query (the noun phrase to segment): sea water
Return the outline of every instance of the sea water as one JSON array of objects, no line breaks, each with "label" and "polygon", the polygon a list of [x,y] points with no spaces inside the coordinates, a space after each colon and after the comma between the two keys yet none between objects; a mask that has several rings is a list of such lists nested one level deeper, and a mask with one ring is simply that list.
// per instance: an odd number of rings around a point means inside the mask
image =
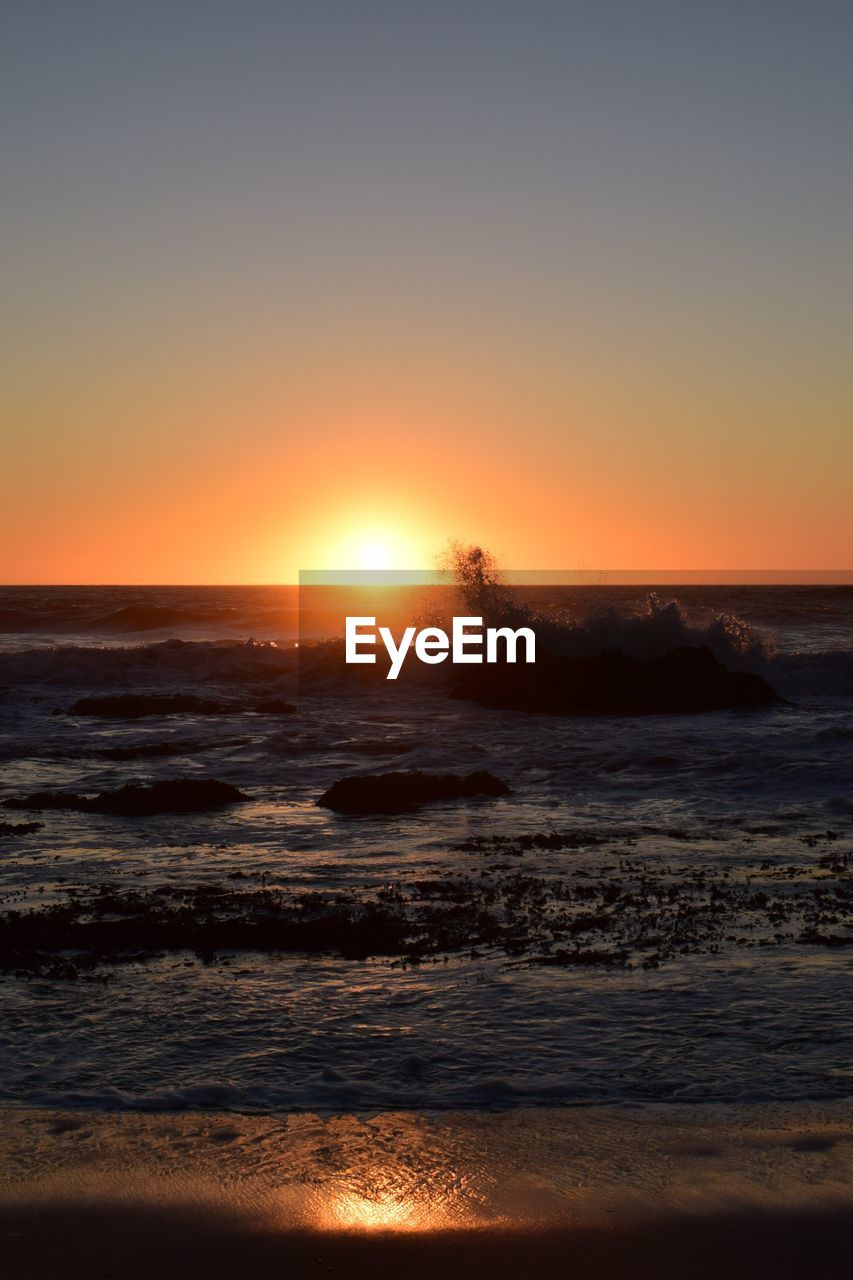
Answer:
[{"label": "sea water", "polygon": [[[212,776],[240,787],[248,802],[212,813],[126,818],[75,812],[0,813],[0,820],[43,822],[40,831],[0,838],[1,911],[36,909],[95,891],[209,886],[339,895],[342,902],[452,881],[536,893],[542,920],[564,885],[626,883],[647,905],[627,929],[626,963],[554,963],[550,940],[456,949],[408,962],[402,957],[172,951],[99,966],[73,977],[47,972],[0,976],[0,1101],[17,1105],[102,1108],[326,1109],[467,1108],[539,1104],[825,1099],[849,1096],[853,1075],[848,858],[853,842],[853,587],[662,587],[655,621],[639,588],[550,588],[545,603],[595,633],[639,617],[643,645],[669,645],[674,624],[725,648],[735,631],[716,625],[719,616],[741,619],[743,662],[762,673],[782,697],[771,709],[681,716],[563,718],[486,710],[410,687],[387,697],[328,684],[303,697],[294,716],[183,716],[126,721],[68,716],[77,697],[108,692],[192,692],[229,699],[293,693],[293,646],[301,637],[294,588],[5,588],[0,593],[0,800],[50,789],[91,793],[132,781]],[[512,787],[508,797],[442,805],[397,815],[343,819],[315,803],[343,775],[406,768],[458,773],[488,768]],[[704,943],[656,956],[651,900],[665,904],[668,888],[707,884],[722,904],[719,925]],[[778,926],[748,905],[726,915],[741,888],[792,903],[792,920]],[[172,756],[132,755],[137,746],[181,739]],[[824,922],[810,931],[808,916],[818,893]],[[106,758],[116,747],[130,747],[129,759]]]}]

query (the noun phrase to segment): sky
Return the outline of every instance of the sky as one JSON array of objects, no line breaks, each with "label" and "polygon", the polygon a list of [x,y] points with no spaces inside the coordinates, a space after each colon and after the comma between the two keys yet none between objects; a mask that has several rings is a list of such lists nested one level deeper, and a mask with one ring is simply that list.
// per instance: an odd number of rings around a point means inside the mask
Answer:
[{"label": "sky", "polygon": [[428,566],[448,537],[481,543],[516,569],[824,570],[853,568],[853,361],[853,165],[853,7],[840,1],[434,0],[145,0],[6,0],[0,8],[0,354],[3,469],[0,475],[0,582],[293,582],[301,569]]}]

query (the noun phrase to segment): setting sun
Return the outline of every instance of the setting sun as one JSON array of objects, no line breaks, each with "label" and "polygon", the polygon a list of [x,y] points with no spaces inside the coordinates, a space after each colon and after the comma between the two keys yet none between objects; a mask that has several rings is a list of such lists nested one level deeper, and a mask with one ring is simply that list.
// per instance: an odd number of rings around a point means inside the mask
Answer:
[{"label": "setting sun", "polygon": [[362,548],[359,558],[359,567],[366,570],[385,570],[392,567],[392,557],[390,549],[386,542],[369,542]]},{"label": "setting sun", "polygon": [[306,529],[303,547],[300,552],[299,571],[382,572],[421,571],[433,566],[442,544],[440,526],[433,525],[426,514],[394,507],[372,512],[361,507],[337,511],[332,517],[326,512],[319,516],[315,525]]}]

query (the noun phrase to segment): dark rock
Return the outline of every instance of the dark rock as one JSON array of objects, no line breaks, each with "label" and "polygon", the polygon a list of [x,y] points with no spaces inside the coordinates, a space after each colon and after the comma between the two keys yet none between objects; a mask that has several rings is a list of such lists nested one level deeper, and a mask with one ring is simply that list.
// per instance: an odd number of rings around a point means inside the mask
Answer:
[{"label": "dark rock", "polygon": [[296,706],[285,701],[279,698],[275,698],[265,700],[256,704],[253,709],[258,715],[268,715],[272,716],[290,714],[294,714],[297,710]]},{"label": "dark rock", "polygon": [[[849,945],[853,882],[845,874],[829,889],[826,876],[814,877],[814,858],[780,869],[778,890],[756,889],[752,872],[766,862],[742,867],[743,876],[728,869],[673,867],[653,848],[646,857],[599,858],[560,877],[553,864],[544,874],[520,871],[517,863],[492,863],[469,874],[462,858],[447,872],[370,887],[314,889],[268,886],[259,874],[240,875],[240,884],[180,881],[148,887],[109,880],[87,888],[77,883],[53,894],[49,902],[23,907],[14,894],[0,905],[0,971],[74,979],[108,963],[135,963],[164,952],[192,952],[206,961],[228,962],[222,952],[297,952],[361,958],[373,955],[396,956],[406,965],[441,956],[497,953],[561,970],[581,966],[653,969],[687,955],[713,955],[725,948],[815,946],[834,948]],[[579,841],[614,853],[624,845],[626,831],[608,830],[504,834],[491,837],[503,849],[544,839],[548,848],[575,848]]]},{"label": "dark rock", "polygon": [[496,708],[544,713],[586,715],[686,714],[715,710],[764,707],[779,700],[774,690],[763,678],[753,673],[729,671],[708,648],[683,646],[651,661],[639,661],[617,650],[589,657],[569,657],[541,650],[535,664],[467,667],[454,686],[454,695]]},{"label": "dark rock", "polygon": [[355,814],[407,812],[434,801],[461,799],[478,796],[500,796],[510,793],[507,785],[487,771],[477,771],[466,776],[417,772],[395,772],[377,775],[357,775],[338,780],[318,801],[318,805],[342,813]]},{"label": "dark rock", "polygon": [[0,837],[7,836],[20,836],[34,833],[34,832],[43,828],[44,824],[39,822],[13,823],[0,822]]},{"label": "dark rock", "polygon": [[157,814],[197,812],[214,809],[245,801],[249,798],[235,786],[212,779],[192,779],[183,778],[147,783],[133,783],[91,796],[59,792],[40,792],[21,798],[12,798],[3,802],[3,808],[18,810],[64,810],[110,814],[121,816],[148,816]]}]

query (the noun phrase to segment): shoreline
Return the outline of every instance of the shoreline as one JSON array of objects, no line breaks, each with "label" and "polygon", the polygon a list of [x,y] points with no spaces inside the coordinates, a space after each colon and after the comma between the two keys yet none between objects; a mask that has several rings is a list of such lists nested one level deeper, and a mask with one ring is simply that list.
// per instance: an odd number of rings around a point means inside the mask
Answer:
[{"label": "shoreline", "polygon": [[122,1277],[318,1275],[330,1270],[351,1276],[430,1275],[524,1275],[531,1266],[605,1276],[733,1275],[796,1275],[836,1275],[853,1242],[853,1101],[831,1103],[523,1109],[503,1112],[241,1115],[226,1113],[63,1112],[6,1108],[0,1114],[0,1224],[10,1280],[39,1280],[43,1277]]}]

